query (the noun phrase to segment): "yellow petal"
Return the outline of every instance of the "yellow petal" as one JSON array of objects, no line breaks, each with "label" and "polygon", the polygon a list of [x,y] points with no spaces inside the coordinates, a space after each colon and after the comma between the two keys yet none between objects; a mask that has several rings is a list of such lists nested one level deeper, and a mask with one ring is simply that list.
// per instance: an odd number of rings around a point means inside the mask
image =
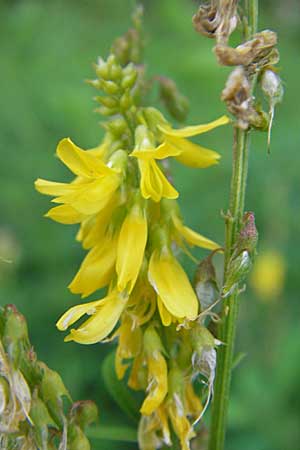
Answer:
[{"label": "yellow petal", "polygon": [[96,307],[108,299],[108,297],[106,298],[86,303],[77,305],[71,308],[63,314],[61,318],[57,321],[56,326],[60,331],[64,331],[70,326],[78,320],[84,315],[86,314],[90,315],[96,313]]},{"label": "yellow petal", "polygon": [[121,380],[124,376],[129,364],[123,364],[124,359],[129,359],[133,358],[139,354],[141,350],[143,337],[141,327],[135,325],[133,321],[129,315],[126,315],[123,319],[121,325],[115,334],[119,337],[118,347],[116,352],[115,365],[117,377]]},{"label": "yellow petal", "polygon": [[148,415],[152,414],[159,406],[162,402],[166,395],[168,390],[167,371],[167,365],[165,360],[161,353],[158,351],[148,358],[149,387],[149,392],[140,409],[141,414]]},{"label": "yellow petal", "polygon": [[196,394],[193,387],[192,381],[188,381],[185,387],[185,404],[187,411],[187,415],[192,415],[198,417],[202,410],[203,410],[203,406],[198,395],[196,395]]},{"label": "yellow petal", "polygon": [[114,268],[116,256],[116,238],[107,239],[91,249],[83,261],[77,273],[69,286],[71,293],[80,294],[84,297],[109,284]]},{"label": "yellow petal", "polygon": [[59,158],[74,174],[85,177],[90,177],[94,178],[103,175],[112,173],[112,169],[106,166],[97,156],[90,152],[86,152],[75,145],[69,138],[65,138],[59,142],[58,146],[56,151]]},{"label": "yellow petal", "polygon": [[107,205],[120,183],[120,179],[118,175],[112,174],[89,182],[78,185],[76,191],[75,191],[52,200],[57,203],[65,203],[70,205],[79,212],[87,215],[94,214],[102,210]]},{"label": "yellow petal", "polygon": [[37,191],[43,194],[55,196],[60,196],[65,195],[76,192],[77,188],[79,187],[75,184],[69,183],[64,183],[54,182],[38,178],[35,182],[35,187]]},{"label": "yellow petal", "polygon": [[106,233],[113,213],[119,201],[118,195],[114,194],[113,195],[107,204],[100,212],[95,215],[90,216],[85,220],[81,224],[80,228],[76,236],[76,239],[81,242],[84,249],[89,249],[94,246],[99,242],[103,240]]},{"label": "yellow petal", "polygon": [[175,402],[179,402],[177,398],[168,408],[169,414],[174,430],[180,441],[181,447],[182,450],[190,450],[189,440],[195,436],[195,432],[193,431],[192,427],[183,411],[182,412],[183,406],[181,405],[176,405]]},{"label": "yellow petal", "polygon": [[66,342],[73,341],[83,344],[93,344],[99,342],[108,336],[112,332],[118,321],[125,307],[127,300],[127,298],[120,295],[114,294],[100,303],[97,307],[97,311],[77,329],[72,329],[69,334],[65,339]]},{"label": "yellow petal", "polygon": [[165,326],[169,326],[172,322],[172,316],[170,313],[165,307],[160,297],[158,295],[157,297],[157,304],[158,308],[162,323]]},{"label": "yellow petal", "polygon": [[73,208],[69,205],[59,205],[59,206],[52,208],[46,213],[45,217],[48,217],[57,222],[64,224],[74,224],[79,223],[83,220],[84,220],[86,216],[80,213]]},{"label": "yellow petal", "polygon": [[220,245],[209,239],[200,234],[196,233],[195,231],[188,227],[184,226],[182,222],[180,220],[176,215],[173,215],[173,222],[176,229],[179,233],[191,246],[196,245],[196,246],[208,249],[213,250],[220,248]]},{"label": "yellow petal", "polygon": [[181,152],[177,148],[165,145],[165,143],[162,143],[161,145],[156,148],[152,149],[153,148],[147,149],[138,149],[133,151],[130,155],[140,159],[148,160],[151,159],[165,159],[165,158],[178,155]]},{"label": "yellow petal", "polygon": [[186,139],[170,137],[168,137],[165,142],[165,145],[176,148],[180,150],[180,154],[175,157],[177,161],[189,167],[198,168],[206,168],[212,165],[217,164],[221,156],[216,152],[212,150],[205,148]]},{"label": "yellow petal", "polygon": [[170,127],[163,125],[158,125],[158,127],[164,134],[168,136],[183,137],[190,137],[207,132],[215,128],[226,124],[230,122],[230,119],[225,115],[214,121],[204,124],[192,126],[188,126],[180,129],[174,129]]},{"label": "yellow petal", "polygon": [[164,251],[160,256],[160,251],[156,250],[152,253],[150,261],[148,275],[150,282],[168,311],[175,317],[180,319],[187,318],[193,320],[197,317],[198,309],[198,301],[195,293],[186,274],[179,263],[177,261],[168,251]]},{"label": "yellow petal", "polygon": [[147,220],[140,208],[136,205],[126,217],[122,225],[119,237],[117,252],[116,270],[118,277],[118,289],[121,291],[127,287],[129,293],[131,292],[134,286],[140,270],[144,256],[144,252],[147,240]]},{"label": "yellow petal", "polygon": [[175,189],[170,183],[160,169],[154,160],[144,161],[139,159],[139,165],[141,173],[141,192],[144,198],[148,199],[149,198],[158,203],[163,197],[171,199],[176,199],[179,195]]}]

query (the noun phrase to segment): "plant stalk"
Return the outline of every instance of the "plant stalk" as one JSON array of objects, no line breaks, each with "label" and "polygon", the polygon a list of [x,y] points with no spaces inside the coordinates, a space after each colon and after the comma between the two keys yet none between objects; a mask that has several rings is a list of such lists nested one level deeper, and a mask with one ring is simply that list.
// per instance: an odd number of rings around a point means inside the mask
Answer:
[{"label": "plant stalk", "polygon": [[[222,318],[219,329],[218,338],[225,344],[219,347],[218,352],[217,366],[214,397],[212,407],[209,450],[224,450],[225,438],[230,392],[231,376],[234,354],[234,346],[239,306],[237,289],[229,296],[223,300],[222,311]],[[234,126],[233,158],[232,173],[230,192],[230,203],[225,225],[225,251],[224,274],[226,274],[228,265],[236,240],[237,233],[243,216],[247,181],[248,167],[249,141],[249,131],[244,131]],[[257,28],[258,0],[246,0],[246,25],[245,36],[247,40],[256,33]],[[257,79],[253,78],[253,87]]]}]

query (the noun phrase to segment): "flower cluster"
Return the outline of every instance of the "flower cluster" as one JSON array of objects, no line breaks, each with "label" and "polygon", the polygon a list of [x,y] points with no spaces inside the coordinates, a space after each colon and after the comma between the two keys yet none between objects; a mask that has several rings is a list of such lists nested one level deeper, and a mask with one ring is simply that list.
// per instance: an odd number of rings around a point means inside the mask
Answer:
[{"label": "flower cluster", "polygon": [[58,157],[76,177],[69,183],[54,182],[39,178],[34,185],[40,193],[53,196],[54,207],[45,215],[60,223],[80,225],[76,238],[88,252],[69,286],[72,293],[87,297],[104,287],[108,291],[103,298],[72,307],[57,322],[58,329],[64,331],[86,315],[90,317],[77,327],[71,329],[65,340],[86,344],[91,344],[117,337],[116,371],[119,378],[123,378],[126,371],[130,370],[128,383],[131,388],[146,390],[147,395],[141,408],[142,417],[139,432],[140,447],[145,450],[158,448],[162,442],[171,445],[169,421],[183,448],[187,450],[194,433],[188,417],[198,417],[203,407],[194,391],[192,380],[192,350],[189,335],[200,312],[199,301],[186,273],[177,259],[178,249],[189,254],[188,246],[196,246],[212,250],[219,247],[216,243],[187,227],[183,222],[177,200],[179,194],[173,185],[167,170],[168,158],[172,158],[189,167],[205,168],[218,163],[219,154],[187,139],[228,123],[228,118],[224,116],[207,124],[175,129],[157,109],[141,105],[140,99],[143,87],[138,67],[130,63],[122,67],[115,55],[111,55],[106,62],[100,59],[96,66],[97,78],[89,83],[106,94],[95,98],[101,104],[100,113],[109,117],[105,124],[105,137],[96,149],[82,150],[68,138],[59,142],[56,153]]}]

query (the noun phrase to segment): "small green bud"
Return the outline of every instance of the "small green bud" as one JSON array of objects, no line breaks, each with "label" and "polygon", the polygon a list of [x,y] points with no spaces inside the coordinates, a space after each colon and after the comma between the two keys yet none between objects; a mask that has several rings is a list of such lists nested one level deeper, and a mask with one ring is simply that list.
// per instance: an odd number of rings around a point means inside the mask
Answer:
[{"label": "small green bud", "polygon": [[55,423],[62,427],[62,416],[63,412],[62,407],[62,397],[65,396],[70,400],[71,400],[70,396],[59,374],[56,372],[48,368],[44,363],[40,362],[39,364],[43,370],[43,376],[41,384],[40,393],[42,399],[45,403]]},{"label": "small green bud", "polygon": [[252,263],[250,255],[248,251],[244,250],[235,258],[231,259],[226,275],[226,281],[224,286],[222,290],[222,297],[225,298],[229,296],[234,290],[238,288],[239,284],[242,283],[245,278],[249,272],[252,266]]},{"label": "small green bud", "polygon": [[72,424],[68,426],[68,449],[71,450],[89,450],[91,449],[90,444],[87,438],[84,433],[78,425]]},{"label": "small green bud", "polygon": [[95,80],[85,80],[86,83],[93,87],[97,89],[101,89],[101,80],[97,79],[93,79]]},{"label": "small green bud", "polygon": [[122,76],[122,69],[120,65],[116,64],[110,68],[110,76],[111,80],[115,81],[119,81]]},{"label": "small green bud", "polygon": [[168,124],[167,120],[164,117],[160,111],[155,108],[151,107],[148,107],[144,109],[144,116],[147,123],[150,129],[154,134],[159,132],[158,131],[157,125],[162,124]]},{"label": "small green bud", "polygon": [[110,79],[109,68],[108,64],[105,62],[100,58],[99,58],[96,65],[95,66],[95,70],[98,77],[104,79],[104,80],[108,80]]},{"label": "small green bud", "polygon": [[119,108],[111,108],[103,106],[99,108],[94,109],[96,110],[95,111],[104,116],[111,116],[115,115],[119,113]]},{"label": "small green bud", "polygon": [[79,401],[73,404],[70,413],[71,420],[75,421],[83,430],[87,426],[96,421],[98,417],[98,409],[95,403],[90,400],[85,401]]},{"label": "small green bud", "polygon": [[18,312],[17,308],[13,305],[6,305],[4,311],[4,321],[3,340],[3,344],[8,355],[15,368],[19,367],[22,352],[25,350],[24,344],[26,345],[28,342],[28,334],[27,325],[24,316]]},{"label": "small green bud", "polygon": [[174,81],[168,78],[164,77],[159,77],[160,97],[168,111],[176,120],[180,121],[184,121],[188,113],[189,107],[189,102],[187,98],[181,94],[176,85]]},{"label": "small green bud", "polygon": [[132,105],[132,103],[133,101],[129,90],[126,90],[124,94],[122,96],[120,100],[120,106],[121,110],[125,111],[129,110],[129,109]]},{"label": "small green bud", "polygon": [[48,426],[56,426],[51,417],[46,406],[42,400],[36,395],[32,399],[31,407],[30,412],[30,416],[34,425],[34,431],[36,438],[37,443],[41,449],[47,449],[48,437]]},{"label": "small green bud", "polygon": [[117,107],[119,103],[117,99],[112,97],[108,97],[96,96],[94,99],[102,105],[108,108],[115,108]]},{"label": "small green bud", "polygon": [[106,94],[110,95],[114,95],[118,93],[119,93],[120,90],[119,85],[112,81],[108,80],[109,81],[103,80],[101,82],[101,87]]},{"label": "small green bud", "polygon": [[126,132],[128,126],[124,118],[120,117],[118,117],[106,123],[106,128],[117,138],[121,136],[122,136],[122,134]]},{"label": "small green bud", "polygon": [[[131,89],[134,85],[136,83],[137,77],[137,71],[134,69],[129,73],[123,76],[121,83],[121,87],[124,89]],[[124,70],[123,73],[124,75]]]}]

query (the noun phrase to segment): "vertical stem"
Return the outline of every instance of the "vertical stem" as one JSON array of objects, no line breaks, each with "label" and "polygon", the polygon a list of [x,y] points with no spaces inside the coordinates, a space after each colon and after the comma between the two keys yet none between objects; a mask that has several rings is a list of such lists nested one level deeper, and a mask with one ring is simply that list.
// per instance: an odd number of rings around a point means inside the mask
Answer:
[{"label": "vertical stem", "polygon": [[[219,331],[218,338],[225,344],[218,349],[218,357],[214,398],[212,408],[212,419],[210,437],[210,450],[223,450],[224,446],[231,378],[231,372],[233,360],[237,317],[239,308],[237,291],[224,300],[222,311],[222,322]],[[247,174],[248,150],[248,133],[247,133],[235,127],[234,134],[233,163],[231,185],[230,205],[229,214],[226,220],[225,272],[225,274],[235,241],[235,236],[243,214]]]},{"label": "vertical stem", "polygon": [[[225,436],[229,402],[231,379],[231,374],[233,361],[235,336],[239,305],[238,300],[238,294],[236,290],[224,300],[222,308],[222,321],[220,326],[218,338],[224,343],[218,350],[218,356],[214,398],[212,406],[212,414],[210,436],[209,450],[224,450]],[[248,171],[249,135],[249,131],[244,131],[236,127],[234,129],[233,158],[232,174],[230,192],[230,202],[228,216],[226,219],[225,244],[225,261],[224,274],[226,274],[229,260],[233,250],[236,239],[236,235],[243,215]],[[246,8],[247,20],[245,36],[248,40],[256,31],[258,7],[258,0],[246,0]],[[253,78],[253,85],[257,79]]]}]

